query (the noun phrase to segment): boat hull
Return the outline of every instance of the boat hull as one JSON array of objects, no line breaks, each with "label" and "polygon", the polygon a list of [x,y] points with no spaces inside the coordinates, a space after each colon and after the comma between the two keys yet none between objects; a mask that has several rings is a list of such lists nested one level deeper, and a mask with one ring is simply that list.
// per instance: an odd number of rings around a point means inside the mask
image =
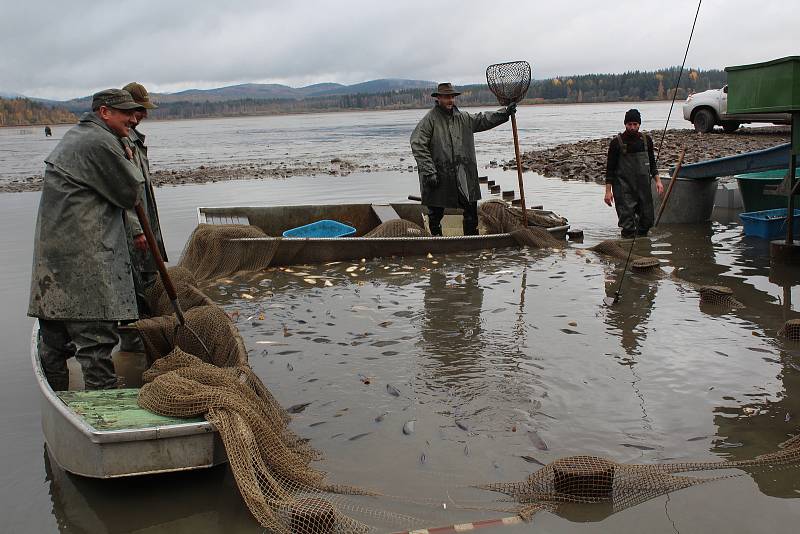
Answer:
[{"label": "boat hull", "polygon": [[45,378],[38,357],[38,322],[34,325],[31,346],[31,358],[40,396],[42,427],[47,447],[52,457],[64,470],[80,476],[96,478],[113,478],[190,470],[209,467],[227,462],[223,444],[214,426],[205,421],[153,426],[133,429],[99,430],[91,426],[69,407],[50,387]]},{"label": "boat hull", "polygon": [[[277,242],[277,249],[271,265],[281,266],[388,257],[435,255],[519,246],[510,233],[490,234],[471,236],[419,237],[362,237],[380,224],[369,204],[346,205],[311,206],[247,207],[215,208],[211,207],[198,207],[198,222],[205,224],[224,224],[235,223],[250,224],[261,228],[267,235],[276,237],[236,239],[229,241],[231,254],[243,254],[255,247],[270,248]],[[335,238],[289,238],[277,237],[295,225],[307,224],[321,219],[330,219],[343,221],[357,229],[355,237]],[[399,216],[424,227],[421,205],[415,204],[391,204]],[[570,225],[560,225],[546,230],[558,239],[565,239]],[[445,219],[452,216],[451,225],[456,225],[460,212],[448,209]]]}]

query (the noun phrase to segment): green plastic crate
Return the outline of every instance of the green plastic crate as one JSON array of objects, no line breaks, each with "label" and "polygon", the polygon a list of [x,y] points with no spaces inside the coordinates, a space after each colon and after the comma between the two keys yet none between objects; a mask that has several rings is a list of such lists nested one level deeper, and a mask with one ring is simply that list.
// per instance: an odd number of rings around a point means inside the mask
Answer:
[{"label": "green plastic crate", "polygon": [[726,67],[728,86],[728,93],[727,112],[732,114],[747,113],[783,113],[795,111],[800,111],[800,56],[791,56],[765,62],[745,65]]},{"label": "green plastic crate", "polygon": [[[752,212],[786,207],[788,198],[784,195],[770,195],[764,194],[764,186],[769,185],[775,186],[780,184],[784,179],[788,170],[781,169],[754,173],[735,175],[744,207],[744,212]],[[800,168],[797,168],[795,176],[800,177]]]}]

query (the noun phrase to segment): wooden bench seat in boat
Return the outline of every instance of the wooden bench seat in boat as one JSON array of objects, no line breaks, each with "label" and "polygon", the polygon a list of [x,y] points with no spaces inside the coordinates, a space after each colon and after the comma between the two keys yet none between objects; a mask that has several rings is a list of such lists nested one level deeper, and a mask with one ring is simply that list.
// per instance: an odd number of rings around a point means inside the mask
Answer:
[{"label": "wooden bench seat in boat", "polygon": [[401,218],[395,209],[391,205],[387,203],[382,204],[372,203],[371,206],[373,212],[377,217],[381,224],[392,220],[402,219]]},{"label": "wooden bench seat in boat", "polygon": [[60,391],[55,394],[74,412],[78,415],[89,425],[95,429],[104,431],[113,430],[139,429],[170,425],[204,421],[204,418],[177,418],[158,415],[142,408],[137,404],[138,388],[117,389],[88,391]]},{"label": "wooden bench seat in boat", "polygon": [[215,225],[233,224],[242,225],[250,225],[249,217],[243,215],[221,214],[222,215],[214,214],[205,214],[205,223]]}]

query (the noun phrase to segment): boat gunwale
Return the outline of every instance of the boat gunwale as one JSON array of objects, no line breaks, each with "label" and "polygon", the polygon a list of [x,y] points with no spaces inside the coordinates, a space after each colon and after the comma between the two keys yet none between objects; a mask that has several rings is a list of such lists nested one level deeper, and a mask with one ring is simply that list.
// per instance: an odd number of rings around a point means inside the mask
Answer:
[{"label": "boat gunwale", "polygon": [[[274,236],[236,238],[225,239],[226,241],[247,242],[269,241],[273,240],[301,242],[329,242],[333,241],[342,242],[365,242],[388,241],[392,242],[407,241],[419,241],[428,242],[435,239],[434,242],[464,240],[465,241],[513,238],[512,233],[497,233],[476,235],[460,236],[414,236],[372,237],[358,236],[360,237],[330,237],[298,238]],[[562,225],[548,228],[540,227],[551,233],[558,233],[568,231],[571,225]]]},{"label": "boat gunwale", "polygon": [[107,430],[97,430],[89,424],[65,403],[50,386],[45,377],[38,355],[38,336],[39,324],[37,319],[32,329],[31,350],[31,356],[34,373],[41,393],[60,415],[92,442],[97,444],[130,442],[162,439],[195,435],[216,432],[216,428],[208,421],[180,423],[167,425],[159,425],[135,429]]}]

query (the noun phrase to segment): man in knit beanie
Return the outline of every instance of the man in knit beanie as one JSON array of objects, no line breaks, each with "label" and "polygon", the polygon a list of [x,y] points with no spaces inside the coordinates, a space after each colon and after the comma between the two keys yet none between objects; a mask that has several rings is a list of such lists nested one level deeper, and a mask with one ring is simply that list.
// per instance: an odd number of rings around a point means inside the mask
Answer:
[{"label": "man in knit beanie", "polygon": [[656,189],[659,195],[663,194],[664,188],[657,171],[652,138],[639,130],[641,123],[641,113],[636,109],[631,109],[626,112],[624,119],[625,131],[614,137],[609,145],[607,161],[605,194],[604,201],[609,206],[615,205],[622,237],[646,236],[654,223],[654,210],[650,184],[651,177],[655,182]]}]

